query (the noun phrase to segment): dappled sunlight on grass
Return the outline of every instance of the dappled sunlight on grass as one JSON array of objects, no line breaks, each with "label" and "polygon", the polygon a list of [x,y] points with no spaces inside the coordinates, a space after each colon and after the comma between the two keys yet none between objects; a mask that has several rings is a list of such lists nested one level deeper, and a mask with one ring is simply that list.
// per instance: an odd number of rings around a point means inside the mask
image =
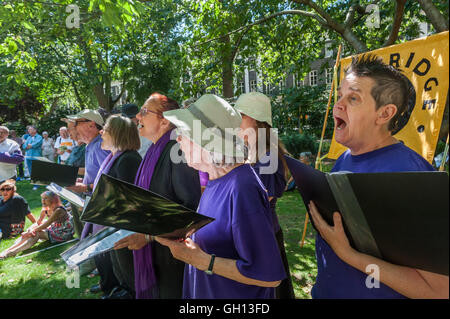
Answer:
[{"label": "dappled sunlight on grass", "polygon": [[[98,283],[99,277],[89,278],[85,275],[80,277],[80,288],[67,288],[66,281],[69,275],[66,271],[66,266],[59,254],[75,243],[70,243],[21,258],[10,258],[0,262],[0,298],[48,298],[79,299],[96,298],[100,296],[89,293],[89,287]],[[315,231],[309,223],[304,246],[300,247],[306,210],[297,190],[290,192],[286,192],[283,197],[278,200],[277,207],[278,219],[283,230],[286,251],[296,298],[311,298],[310,291],[317,275],[314,243]],[[44,191],[45,187],[40,187],[37,191],[33,191],[29,182],[18,182],[18,191],[28,202],[34,216],[38,218],[41,209],[40,194]],[[41,242],[18,256],[21,256],[51,246],[49,242]],[[0,240],[0,251],[12,245],[15,239]],[[32,224],[27,220],[26,227]]]}]

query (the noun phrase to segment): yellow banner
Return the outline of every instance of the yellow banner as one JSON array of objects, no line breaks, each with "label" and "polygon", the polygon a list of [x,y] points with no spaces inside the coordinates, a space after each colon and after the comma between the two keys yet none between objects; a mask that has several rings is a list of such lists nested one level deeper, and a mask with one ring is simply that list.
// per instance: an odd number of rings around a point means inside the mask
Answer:
[{"label": "yellow banner", "polygon": [[[438,34],[375,50],[370,52],[382,58],[384,62],[402,70],[408,78],[415,90],[415,98],[410,99],[409,112],[410,116],[406,123],[394,136],[399,140],[425,158],[428,162],[432,163],[438,139],[449,88],[449,31]],[[333,134],[332,142],[327,158],[336,159],[347,149],[336,141]],[[343,71],[351,62],[351,56],[341,60],[341,81],[343,77]]]}]

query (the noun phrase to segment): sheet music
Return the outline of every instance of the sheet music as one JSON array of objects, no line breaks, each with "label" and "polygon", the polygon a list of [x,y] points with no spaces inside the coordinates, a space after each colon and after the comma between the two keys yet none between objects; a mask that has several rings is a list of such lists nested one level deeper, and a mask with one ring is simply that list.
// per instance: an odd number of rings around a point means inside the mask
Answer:
[{"label": "sheet music", "polygon": [[74,193],[60,186],[55,183],[52,183],[46,187],[49,190],[64,198],[70,202],[83,209],[85,201],[81,197]]},{"label": "sheet music", "polygon": [[46,162],[55,163],[47,158],[39,156],[25,156],[25,159],[38,160]]},{"label": "sheet music", "polygon": [[71,256],[66,262],[69,267],[75,267],[88,259],[93,257],[99,254],[113,249],[115,243],[120,240],[130,235],[136,233],[122,229],[117,231],[111,235],[95,243],[83,250]]}]

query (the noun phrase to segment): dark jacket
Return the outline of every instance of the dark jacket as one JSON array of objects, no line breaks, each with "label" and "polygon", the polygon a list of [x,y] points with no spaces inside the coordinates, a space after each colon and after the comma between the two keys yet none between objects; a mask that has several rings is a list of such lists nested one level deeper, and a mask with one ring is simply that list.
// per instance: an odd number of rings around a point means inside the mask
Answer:
[{"label": "dark jacket", "polygon": [[[200,181],[198,171],[190,167],[185,163],[174,164],[170,158],[170,153],[172,146],[177,147],[176,141],[169,141],[163,151],[155,167],[149,189],[151,191],[161,195],[177,203],[192,209],[197,210],[201,195]],[[174,258],[171,253],[169,248],[154,241],[153,246],[153,262],[155,273],[158,282],[159,298],[165,299],[174,298],[181,299],[182,293],[184,270],[184,263]]]},{"label": "dark jacket", "polygon": [[140,155],[137,151],[126,151],[118,157],[110,169],[108,175],[126,182],[130,183],[134,183],[135,177],[140,164],[142,159]]}]

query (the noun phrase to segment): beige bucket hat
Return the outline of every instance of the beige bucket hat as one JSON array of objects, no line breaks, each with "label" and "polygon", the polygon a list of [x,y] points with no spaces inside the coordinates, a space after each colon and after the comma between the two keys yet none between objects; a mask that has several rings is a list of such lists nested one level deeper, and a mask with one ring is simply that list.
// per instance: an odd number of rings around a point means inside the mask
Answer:
[{"label": "beige bucket hat", "polygon": [[[203,148],[214,153],[217,153],[231,157],[240,156],[243,151],[243,141],[235,134],[239,128],[242,120],[241,115],[227,102],[223,99],[213,94],[205,94],[187,108],[168,111],[164,112],[163,116],[172,123],[185,134],[194,142]],[[236,143],[232,142],[235,138]]]},{"label": "beige bucket hat", "polygon": [[272,126],[272,118],[270,98],[263,94],[259,92],[251,92],[249,93],[245,93],[239,96],[239,97],[235,104],[235,108],[240,112],[256,120],[261,122],[265,122]]},{"label": "beige bucket hat", "polygon": [[103,118],[97,110],[87,109],[85,109],[74,115],[70,115],[66,118],[61,120],[65,121],[69,120],[70,121],[75,121],[81,119],[86,119],[92,121],[101,126],[103,126],[104,122]]}]

